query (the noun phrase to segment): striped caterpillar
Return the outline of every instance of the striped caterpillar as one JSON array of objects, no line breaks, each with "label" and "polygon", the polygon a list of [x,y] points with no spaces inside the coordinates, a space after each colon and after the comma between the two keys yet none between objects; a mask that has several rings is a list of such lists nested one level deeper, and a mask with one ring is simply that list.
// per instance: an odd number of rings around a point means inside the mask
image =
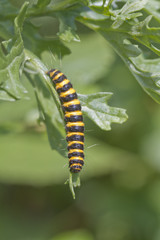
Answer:
[{"label": "striped caterpillar", "polygon": [[53,69],[47,72],[47,73],[51,79],[60,99],[64,115],[64,119],[66,124],[65,128],[67,133],[66,140],[68,143],[68,148],[67,146],[68,151],[69,165],[70,171],[73,173],[77,173],[81,171],[82,167],[84,164],[84,126],[83,119],[80,102],[78,99],[76,92],[73,88],[72,85],[65,75],[61,72],[55,69]]}]

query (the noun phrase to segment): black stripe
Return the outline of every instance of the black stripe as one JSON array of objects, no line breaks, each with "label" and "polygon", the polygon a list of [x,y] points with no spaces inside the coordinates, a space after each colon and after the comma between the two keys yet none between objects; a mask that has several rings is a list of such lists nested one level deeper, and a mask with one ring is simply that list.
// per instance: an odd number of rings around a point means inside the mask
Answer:
[{"label": "black stripe", "polygon": [[73,126],[69,127],[65,127],[67,133],[68,132],[84,132],[84,126]]},{"label": "black stripe", "polygon": [[75,159],[74,160],[70,160],[69,162],[69,166],[71,166],[73,164],[78,163],[82,165],[83,166],[84,165],[84,161],[83,160]]},{"label": "black stripe", "polygon": [[73,105],[75,104],[71,105],[67,107],[62,106],[63,111],[66,112],[64,111],[69,112],[80,110],[81,110],[81,106],[82,105],[78,104]]},{"label": "black stripe", "polygon": [[[52,76],[52,78],[51,76],[52,80],[56,77],[57,74],[61,73],[61,72],[57,70]],[[55,71],[57,69],[53,69],[53,70],[54,71],[50,72],[51,73]]]},{"label": "black stripe", "polygon": [[[53,79],[55,78],[57,74],[61,73],[62,72],[57,70],[53,75],[51,78],[54,83],[59,83],[63,81],[64,79],[68,79],[67,78],[64,74],[61,76],[56,80]],[[54,72],[56,69],[53,69],[49,71],[48,70],[47,75],[51,76],[50,75],[50,73]]]},{"label": "black stripe", "polygon": [[66,140],[69,141],[80,141],[84,142],[84,136],[80,135],[76,134],[78,135],[73,135],[69,137],[66,137]]},{"label": "black stripe", "polygon": [[77,173],[81,171],[82,167],[78,165],[77,166],[75,165],[76,166],[71,167],[73,166],[70,167],[70,171],[74,173]]},{"label": "black stripe", "polygon": [[84,158],[84,153],[80,152],[72,152],[74,153],[69,153],[68,156],[68,158],[70,158],[74,156],[78,156],[77,157],[79,156]]},{"label": "black stripe", "polygon": [[68,151],[70,149],[78,149],[83,150],[84,148],[83,144],[75,143],[67,147]]},{"label": "black stripe", "polygon": [[[79,151],[84,149],[84,143],[83,145],[84,140],[84,136],[81,136],[78,132],[84,133],[84,126],[78,126],[78,122],[83,122],[83,116],[75,113],[76,114],[69,116],[71,117],[65,117],[64,121],[70,125],[69,122],[73,123],[74,121],[76,125],[76,126],[65,127],[67,133],[74,132],[75,134],[69,137],[66,137],[67,142],[74,142],[73,144],[67,147],[68,151],[73,148],[73,152],[75,148],[78,152],[68,153],[68,158],[71,159],[71,157],[75,157],[75,159],[69,161],[69,167],[71,172],[76,173],[80,172],[84,163],[83,158],[84,160],[84,152]],[[66,92],[72,88],[72,85],[69,81],[68,83],[63,86],[63,87],[56,89],[59,96],[64,114],[67,112],[81,111],[81,105],[79,104],[73,104],[67,107],[64,107],[63,104],[71,101],[78,98],[76,93],[69,94],[65,97],[60,97],[60,93]],[[67,77],[59,71],[55,69],[53,69],[47,72],[47,73],[50,77],[53,83],[54,87],[56,87],[55,85],[59,83],[65,84],[64,83],[66,82],[62,83]],[[82,157],[82,160],[78,159],[78,157]],[[59,74],[62,76],[58,77],[57,75]],[[56,75],[59,79],[54,79],[56,78]]]},{"label": "black stripe", "polygon": [[61,92],[64,92],[68,90],[73,87],[71,83],[69,81],[69,83],[64,85],[62,88],[58,88],[57,91],[60,95]]},{"label": "black stripe", "polygon": [[[52,77],[53,80],[54,82],[54,83],[59,83],[68,78],[64,74],[57,79],[55,81],[54,78]],[[61,73],[61,72],[60,72]],[[54,75],[53,75],[54,76]]]},{"label": "black stripe", "polygon": [[72,115],[74,116],[66,117],[63,119],[67,122],[72,122],[83,121],[83,116],[81,115]]},{"label": "black stripe", "polygon": [[47,75],[51,76],[50,75],[50,73],[54,72],[56,69],[52,69],[46,73],[48,74]]},{"label": "black stripe", "polygon": [[74,94],[70,94],[65,97],[60,97],[61,102],[63,103],[71,101],[75,99],[77,99],[78,95],[77,97],[77,93],[72,93]]}]

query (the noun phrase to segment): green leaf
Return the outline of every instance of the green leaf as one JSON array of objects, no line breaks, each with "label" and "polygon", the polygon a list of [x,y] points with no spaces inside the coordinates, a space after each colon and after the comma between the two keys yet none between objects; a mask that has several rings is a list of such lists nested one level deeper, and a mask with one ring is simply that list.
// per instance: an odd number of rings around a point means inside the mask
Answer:
[{"label": "green leaf", "polygon": [[[142,13],[131,13],[133,14],[128,14],[124,15],[120,16],[122,15],[118,16],[120,17],[116,16],[116,20],[113,22],[112,27],[113,28],[115,29],[120,27],[124,22],[124,21],[137,18],[138,17],[142,16]],[[113,17],[112,19],[114,19]]]},{"label": "green leaf", "polygon": [[[38,13],[38,15],[42,14],[43,15],[43,8],[42,10],[38,8],[42,8],[47,7],[47,14],[48,12],[52,14],[55,12],[62,11],[69,8],[70,7],[74,6],[75,4],[79,4],[78,5],[82,3],[88,1],[86,0],[81,0],[77,2],[78,1],[72,0],[53,0],[55,1],[48,0],[42,1],[44,0],[39,0],[36,6],[35,4],[36,8],[37,6],[39,7],[36,9],[34,8],[30,10],[29,14],[33,15],[37,15]],[[49,7],[47,5],[51,2],[51,5],[50,3]]]},{"label": "green leaf", "polygon": [[0,19],[2,19],[7,16],[9,15],[10,19],[12,16],[13,15],[18,13],[18,9],[9,2],[11,1],[5,0],[1,0],[0,3]]},{"label": "green leaf", "polygon": [[[159,71],[158,69],[160,58],[160,37],[159,39],[160,31],[160,27],[153,27],[149,26],[152,16],[143,17],[141,21],[136,15],[131,15],[137,18],[125,17],[131,14],[137,14],[134,12],[141,10],[141,15],[144,11],[148,12],[148,9],[146,1],[134,1],[130,2],[126,1],[128,2],[119,10],[113,10],[112,13],[114,15],[110,18],[103,16],[103,20],[101,15],[94,12],[89,9],[83,9],[80,15],[77,19],[78,20],[92,29],[100,33],[112,45],[115,50],[122,58],[130,70],[142,87],[156,102],[160,103]],[[152,63],[152,60],[157,66],[156,71]],[[144,54],[138,58],[138,57],[142,52]],[[144,67],[147,62],[147,68]],[[117,17],[116,22],[113,20]],[[141,63],[139,66],[139,61]]]},{"label": "green leaf", "polygon": [[61,40],[62,39],[64,41],[69,42],[74,41],[78,41],[79,43],[80,39],[79,37],[76,33],[75,16],[76,16],[73,11],[71,14],[70,12],[62,12],[62,14],[57,14],[57,15],[59,19],[60,24],[59,28],[59,32],[58,34]]},{"label": "green leaf", "polygon": [[142,0],[140,1],[133,1],[132,3],[128,1],[126,3],[121,9],[119,12],[121,14],[125,14],[123,15],[129,14],[134,12],[139,11],[144,8],[144,7],[148,1],[149,0]]},{"label": "green leaf", "polygon": [[94,11],[102,15],[111,15],[110,7],[111,7],[113,0],[105,1],[107,0],[96,0],[92,1],[89,1],[89,2],[88,6]]},{"label": "green leaf", "polygon": [[24,43],[25,47],[31,51],[35,54],[40,57],[43,51],[49,50],[51,53],[52,54],[57,58],[63,57],[65,55],[71,54],[69,48],[64,45],[59,39],[54,37],[52,38],[42,37],[38,32],[39,29],[32,24],[27,22],[25,25],[25,28],[23,32],[24,39]]},{"label": "green leaf", "polygon": [[[25,95],[26,91],[20,81],[19,71],[21,66],[24,62],[25,57],[24,54],[24,49],[23,42],[21,36],[22,25],[24,20],[26,11],[28,6],[28,5],[27,1],[22,7],[19,14],[15,19],[14,24],[15,35],[13,38],[3,42],[2,43],[0,50],[0,83],[1,89],[7,93],[7,94],[4,95],[8,95],[13,99],[11,100],[19,99]],[[2,98],[3,100],[4,94],[3,93],[2,96],[3,94]]]},{"label": "green leaf", "polygon": [[[135,58],[130,58],[131,60],[133,65],[131,66],[132,68],[132,72],[136,77],[140,84],[147,93],[152,97],[159,102],[159,96],[157,96],[157,92],[160,96],[160,58],[156,59],[148,60],[150,59],[145,59],[143,55],[141,55]],[[141,81],[142,79],[143,77],[143,82]]]},{"label": "green leaf", "polygon": [[[53,87],[49,78],[46,73],[48,71],[45,65],[33,54],[29,51],[25,49],[25,53],[27,61],[33,65],[29,66],[31,65],[26,65],[27,68],[25,69],[28,74],[27,75],[34,89],[39,110],[40,114],[40,120],[44,122],[45,123],[50,144],[52,149],[56,149],[58,152],[64,156],[66,156],[65,152],[66,148],[66,141],[62,141],[64,140],[64,126],[62,118],[60,114],[60,109],[59,111],[57,110],[61,108],[59,102],[58,98],[56,98],[57,95]],[[29,71],[29,67],[32,67],[33,70],[38,72],[39,76],[36,75],[34,78],[29,77]],[[30,72],[33,73],[35,72]],[[61,133],[60,131],[61,128]]]},{"label": "green leaf", "polygon": [[50,0],[38,0],[38,3],[37,1],[36,7],[41,8],[45,7],[52,1]]},{"label": "green leaf", "polygon": [[145,9],[144,9],[147,13],[151,15],[159,22],[160,22],[160,11],[159,13],[160,7],[160,1],[158,0],[151,0],[153,1],[148,1],[146,7],[145,5]]},{"label": "green leaf", "polygon": [[15,97],[14,99],[13,96],[9,94],[1,88],[0,89],[0,100],[7,101],[15,101]]},{"label": "green leaf", "polygon": [[111,123],[122,123],[126,121],[128,117],[126,113],[126,110],[119,108],[114,107],[110,107],[108,104],[108,101],[112,95],[112,93],[100,92],[98,93],[87,95],[82,95],[80,94],[78,95],[82,105],[82,111],[94,122],[102,129],[105,130],[110,130],[111,128]]}]

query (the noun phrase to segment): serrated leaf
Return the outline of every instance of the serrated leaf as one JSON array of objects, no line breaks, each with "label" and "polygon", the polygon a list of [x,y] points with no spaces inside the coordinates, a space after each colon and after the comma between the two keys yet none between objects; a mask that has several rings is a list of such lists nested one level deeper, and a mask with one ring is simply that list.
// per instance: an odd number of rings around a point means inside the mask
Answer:
[{"label": "serrated leaf", "polygon": [[135,1],[132,3],[131,4],[128,0],[126,3],[121,9],[120,12],[123,14],[127,14],[132,13],[136,11],[139,11],[144,8],[144,7],[148,1],[149,0],[142,0],[140,1]]},{"label": "serrated leaf", "polygon": [[[148,0],[145,5],[145,8],[143,9],[148,15],[152,15],[159,23],[160,20],[160,11],[159,13],[160,7],[160,1],[158,0],[151,0],[153,1]],[[119,0],[121,1],[118,1],[123,3],[129,1],[127,0]],[[129,0],[134,3],[135,0]]]},{"label": "serrated leaf", "polygon": [[108,13],[109,15],[108,10],[108,6],[109,2],[107,0],[107,2],[103,0],[104,1],[100,0],[102,1],[89,1],[89,4],[88,5],[90,8],[98,13],[107,15]]},{"label": "serrated leaf", "polygon": [[147,12],[153,16],[154,18],[160,22],[160,11],[159,13],[160,7],[160,1],[158,0],[151,0],[153,1],[148,1],[145,8],[146,8]]},{"label": "serrated leaf", "polygon": [[7,41],[2,42],[2,44],[0,50],[0,85],[2,90],[5,91],[11,96],[15,99],[19,99],[24,96],[26,92],[25,88],[23,86],[20,81],[19,71],[21,66],[23,63],[25,58],[24,53],[24,49],[23,42],[21,36],[21,30],[25,15],[28,5],[27,1],[22,7],[19,13],[19,14],[15,19],[14,24],[15,36]]},{"label": "serrated leaf", "polygon": [[60,38],[64,41],[68,42],[75,41],[80,41],[80,39],[78,35],[76,33],[75,16],[76,16],[73,12],[72,14],[67,12],[63,12],[62,14],[57,14],[57,15],[59,19],[60,24],[59,28],[59,32],[58,34]]},{"label": "serrated leaf", "polygon": [[97,0],[91,1],[93,0],[88,0],[88,5],[91,9],[100,14],[102,14],[108,16],[112,16],[112,12],[110,8],[111,8],[112,4],[113,6],[115,5],[115,1],[113,0]]},{"label": "serrated leaf", "polygon": [[[123,10],[123,14],[121,14],[122,10],[114,10],[114,15],[119,14],[118,17],[120,21],[116,23],[117,25],[113,27],[113,17],[109,19],[108,17],[103,18],[99,17],[101,15],[86,9],[81,12],[81,16],[76,19],[83,23],[92,29],[99,32],[113,47],[115,50],[122,58],[126,64],[137,80],[143,88],[156,102],[160,103],[160,92],[159,81],[159,72],[157,67],[156,74],[152,62],[153,59],[155,63],[159,62],[160,50],[160,37],[159,39],[160,31],[160,27],[153,27],[149,26],[152,16],[148,15],[140,21],[137,17],[135,22],[133,19],[123,19],[124,9]],[[127,2],[127,6],[124,12],[128,12],[134,15],[134,10],[142,9],[140,13],[144,11],[148,12],[146,1],[136,1],[135,9],[133,10],[130,6],[134,6],[135,1]],[[140,67],[137,58],[142,51],[143,56],[140,60],[141,62]],[[146,71],[143,70],[142,66],[146,64],[148,65],[147,70],[147,78],[146,75]],[[152,77],[156,75],[158,78]],[[120,24],[123,22],[124,20],[124,24]],[[124,2],[123,0],[119,2]]]},{"label": "serrated leaf", "polygon": [[[130,59],[132,63],[130,67],[131,67],[132,73],[135,74],[136,77],[139,83],[148,94],[152,97],[154,96],[154,97],[159,103],[159,98],[155,93],[155,92],[160,95],[160,58],[155,59],[151,60],[146,60],[142,55],[139,56],[134,58],[131,57]],[[143,80],[143,81],[140,80],[144,79]]]},{"label": "serrated leaf", "polygon": [[112,95],[112,93],[102,92],[100,92],[98,93],[86,95],[82,95],[80,94],[78,95],[82,105],[82,109],[85,114],[102,129],[105,130],[110,130],[111,128],[111,123],[122,123],[126,121],[128,117],[126,113],[126,110],[124,109],[114,107],[110,107],[108,104],[108,101]]},{"label": "serrated leaf", "polygon": [[112,25],[112,28],[116,29],[120,27],[124,22],[124,21],[137,18],[138,17],[142,16],[142,13],[133,13],[131,14],[123,15],[116,18],[116,19]]},{"label": "serrated leaf", "polygon": [[[115,21],[113,22],[112,27],[116,29],[117,28],[119,28],[126,20],[135,19],[140,16],[142,16],[142,13],[138,12],[137,14],[136,11],[141,11],[139,10],[143,9],[146,4],[148,0],[143,0],[141,1],[134,1],[133,3],[127,2],[126,3],[120,10],[115,12],[117,14],[114,16],[112,16],[113,21],[115,18]],[[113,12],[114,14],[114,11]]]}]

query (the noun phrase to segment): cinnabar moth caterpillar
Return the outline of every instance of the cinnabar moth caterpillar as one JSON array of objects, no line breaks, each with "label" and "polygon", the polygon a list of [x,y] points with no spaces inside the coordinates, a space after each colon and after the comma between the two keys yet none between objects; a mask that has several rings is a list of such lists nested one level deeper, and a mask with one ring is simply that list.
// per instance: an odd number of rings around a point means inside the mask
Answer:
[{"label": "cinnabar moth caterpillar", "polygon": [[48,72],[47,73],[51,79],[60,99],[64,115],[64,119],[66,123],[66,127],[65,127],[67,135],[66,138],[68,145],[67,150],[68,148],[69,167],[71,172],[73,173],[77,173],[81,171],[82,167],[84,164],[84,126],[83,119],[80,102],[77,97],[76,91],[73,89],[72,85],[65,75],[61,72],[55,69],[53,69]]}]

